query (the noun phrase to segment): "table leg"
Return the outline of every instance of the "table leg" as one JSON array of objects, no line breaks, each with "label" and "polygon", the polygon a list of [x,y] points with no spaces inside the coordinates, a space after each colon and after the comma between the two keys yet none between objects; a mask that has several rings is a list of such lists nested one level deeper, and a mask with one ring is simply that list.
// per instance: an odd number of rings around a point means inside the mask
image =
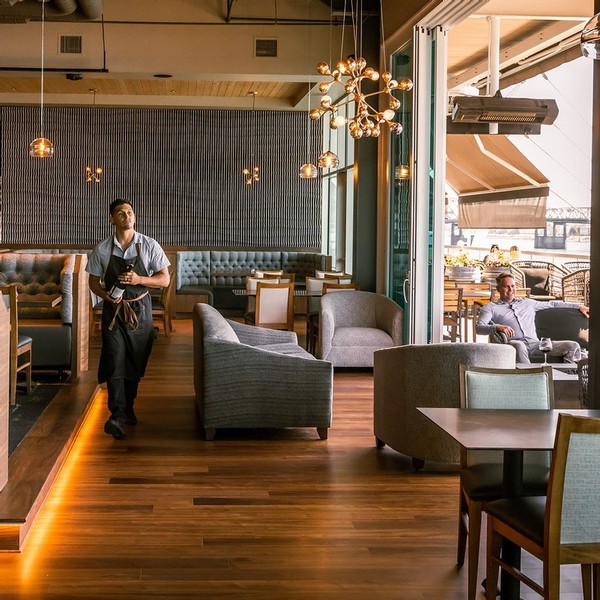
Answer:
[{"label": "table leg", "polygon": [[[521,495],[523,476],[523,450],[505,450],[503,464],[503,496],[509,497]],[[501,572],[501,600],[518,600],[520,591],[520,582],[503,570]],[[521,548],[507,540],[503,540],[502,549],[502,557],[505,562],[520,569],[521,563]]]}]

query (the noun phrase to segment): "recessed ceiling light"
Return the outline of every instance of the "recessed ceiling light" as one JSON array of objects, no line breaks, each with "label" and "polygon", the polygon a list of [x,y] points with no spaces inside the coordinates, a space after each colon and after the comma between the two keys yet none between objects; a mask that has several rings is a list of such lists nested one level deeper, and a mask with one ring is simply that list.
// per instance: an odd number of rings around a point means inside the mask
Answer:
[{"label": "recessed ceiling light", "polygon": [[171,74],[159,73],[152,75],[156,78],[171,78],[172,76]]}]

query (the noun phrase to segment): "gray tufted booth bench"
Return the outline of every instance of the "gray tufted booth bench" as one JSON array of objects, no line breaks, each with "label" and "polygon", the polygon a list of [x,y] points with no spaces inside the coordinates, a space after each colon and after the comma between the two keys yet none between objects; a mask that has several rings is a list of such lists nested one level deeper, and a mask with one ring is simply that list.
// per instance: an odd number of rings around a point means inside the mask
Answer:
[{"label": "gray tufted booth bench", "polygon": [[7,283],[17,283],[18,294],[41,298],[58,294],[62,297],[59,304],[52,306],[42,303],[38,306],[19,306],[19,329],[22,334],[29,336],[33,339],[33,349],[32,360],[34,369],[54,369],[70,371],[73,378],[88,367],[89,294],[85,267],[87,256],[80,254],[68,254],[18,253],[0,253],[0,267],[1,279]]},{"label": "gray tufted booth bench", "polygon": [[209,297],[209,303],[221,309],[243,309],[245,305],[245,298],[235,296],[231,291],[235,288],[244,288],[246,277],[256,270],[280,270],[295,273],[297,282],[305,279],[307,275],[314,275],[315,270],[331,270],[331,257],[319,253],[305,252],[266,251],[196,250],[194,251],[178,251],[176,258],[176,296],[190,295],[195,297],[203,295]]}]

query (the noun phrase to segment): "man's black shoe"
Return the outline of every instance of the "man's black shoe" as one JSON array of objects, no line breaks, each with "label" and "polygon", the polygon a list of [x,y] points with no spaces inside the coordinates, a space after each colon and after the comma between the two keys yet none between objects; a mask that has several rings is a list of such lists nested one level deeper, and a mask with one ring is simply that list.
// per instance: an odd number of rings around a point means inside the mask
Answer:
[{"label": "man's black shoe", "polygon": [[124,423],[128,425],[135,425],[139,422],[138,421],[137,417],[133,411],[127,413]]},{"label": "man's black shoe", "polygon": [[120,422],[114,419],[110,419],[105,422],[104,428],[104,432],[108,434],[113,436],[115,439],[119,440],[123,439],[127,436],[124,431]]}]

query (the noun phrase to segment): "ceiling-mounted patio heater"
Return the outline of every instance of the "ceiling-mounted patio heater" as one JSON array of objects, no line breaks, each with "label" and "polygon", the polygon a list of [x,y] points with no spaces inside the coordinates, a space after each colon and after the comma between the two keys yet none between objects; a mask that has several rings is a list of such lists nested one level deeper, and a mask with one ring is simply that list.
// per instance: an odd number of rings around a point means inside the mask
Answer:
[{"label": "ceiling-mounted patio heater", "polygon": [[455,97],[452,106],[452,121],[462,123],[508,123],[531,124],[552,124],[558,115],[558,107],[556,101],[552,99],[504,98],[498,94],[494,96],[463,96]]}]

